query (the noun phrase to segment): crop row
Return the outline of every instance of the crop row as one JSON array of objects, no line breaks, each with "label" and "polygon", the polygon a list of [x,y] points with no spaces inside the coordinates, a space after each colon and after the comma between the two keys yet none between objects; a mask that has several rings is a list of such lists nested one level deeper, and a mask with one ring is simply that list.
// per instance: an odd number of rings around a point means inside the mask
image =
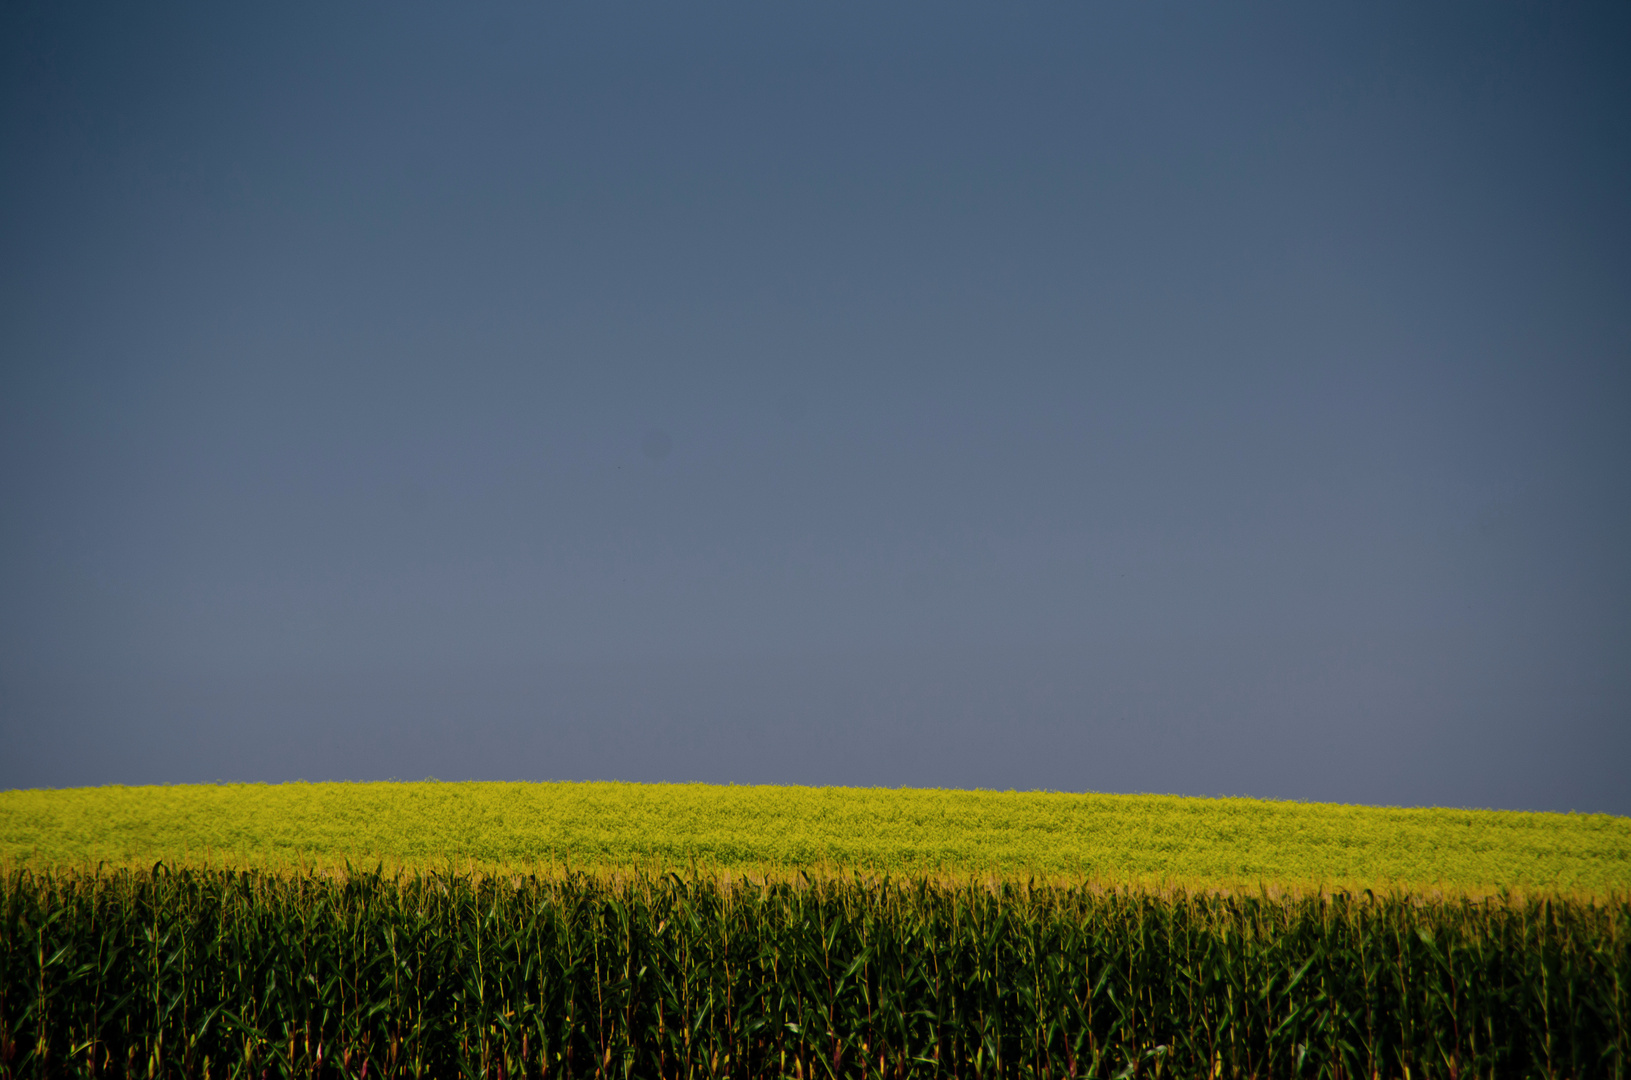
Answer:
[{"label": "crop row", "polygon": [[675,877],[519,879],[363,874],[335,877],[155,870],[150,873],[9,874],[0,883],[0,1076],[647,1077],[1221,1077],[1624,1077],[1631,1044],[1631,903],[1508,898],[1427,902],[1399,895],[1280,898],[858,879],[770,884]]}]

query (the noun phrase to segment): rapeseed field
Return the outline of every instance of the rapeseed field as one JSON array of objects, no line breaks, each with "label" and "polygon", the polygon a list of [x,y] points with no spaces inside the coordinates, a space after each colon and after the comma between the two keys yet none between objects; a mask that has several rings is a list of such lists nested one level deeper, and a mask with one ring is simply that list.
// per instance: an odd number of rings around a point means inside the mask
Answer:
[{"label": "rapeseed field", "polygon": [[358,866],[417,871],[452,867],[501,873],[687,869],[785,877],[800,872],[1091,882],[1113,886],[1291,890],[1402,890],[1485,895],[1500,890],[1598,896],[1631,892],[1631,819],[1607,815],[1390,808],[1229,798],[1024,792],[610,783],[449,783],[427,782],[184,785],[0,792],[0,863],[14,867],[199,867],[289,870]]}]

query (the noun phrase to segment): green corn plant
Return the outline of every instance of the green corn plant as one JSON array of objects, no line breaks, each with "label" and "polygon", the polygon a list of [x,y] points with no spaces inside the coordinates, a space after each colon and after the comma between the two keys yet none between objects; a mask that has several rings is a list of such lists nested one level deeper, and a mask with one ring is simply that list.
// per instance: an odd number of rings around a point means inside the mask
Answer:
[{"label": "green corn plant", "polygon": [[1280,898],[907,879],[836,878],[758,883],[679,875],[483,877],[446,872],[277,875],[159,868],[144,872],[13,872],[0,879],[0,1078],[47,1077],[957,1077],[1625,1077],[1631,976],[1631,905],[1624,901],[1347,895]]}]

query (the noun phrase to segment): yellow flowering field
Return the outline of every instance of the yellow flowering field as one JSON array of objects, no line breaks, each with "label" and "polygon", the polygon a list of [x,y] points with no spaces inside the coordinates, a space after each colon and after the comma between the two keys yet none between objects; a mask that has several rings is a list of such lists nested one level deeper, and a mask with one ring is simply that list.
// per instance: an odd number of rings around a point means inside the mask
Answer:
[{"label": "yellow flowering field", "polygon": [[1631,817],[1448,809],[1415,809],[1180,796],[685,784],[424,782],[184,785],[0,791],[0,863],[15,867],[183,865],[283,869],[357,866],[420,869],[454,866],[511,873],[628,867],[785,875],[805,871],[1017,878],[1190,888],[1399,889],[1486,893],[1501,889],[1599,895],[1631,893]]}]

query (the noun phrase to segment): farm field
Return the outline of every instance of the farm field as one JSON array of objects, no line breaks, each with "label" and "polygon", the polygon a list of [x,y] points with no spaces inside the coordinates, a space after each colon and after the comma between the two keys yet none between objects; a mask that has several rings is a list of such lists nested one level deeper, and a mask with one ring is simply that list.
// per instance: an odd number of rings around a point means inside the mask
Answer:
[{"label": "farm field", "polygon": [[1631,1063],[1631,821],[1609,816],[1400,809],[1169,796],[592,783],[427,783],[205,785],[0,792],[0,1079],[61,1076],[566,1077],[1448,1077],[1623,1077]]},{"label": "farm field", "polygon": [[1631,903],[1548,899],[1184,894],[994,883],[838,879],[768,883],[703,876],[277,874],[160,868],[152,871],[13,871],[0,877],[0,1077],[537,1077],[892,1078],[1363,1077],[1624,1077],[1631,1060]]},{"label": "farm field", "polygon": [[1631,819],[1614,816],[1361,806],[1147,795],[605,783],[445,783],[370,783],[184,785],[0,792],[0,864],[16,867],[231,867],[273,870],[353,866],[413,870],[456,867],[500,872],[627,868],[735,871],[783,876],[803,870],[1080,881],[1144,887],[1417,890],[1485,894],[1503,889],[1598,897],[1631,891]]}]

